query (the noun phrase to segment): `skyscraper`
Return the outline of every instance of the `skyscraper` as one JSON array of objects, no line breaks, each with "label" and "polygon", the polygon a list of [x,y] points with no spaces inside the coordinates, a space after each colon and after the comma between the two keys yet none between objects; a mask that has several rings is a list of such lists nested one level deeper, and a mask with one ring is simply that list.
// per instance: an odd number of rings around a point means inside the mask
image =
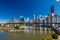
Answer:
[{"label": "skyscraper", "polygon": [[54,13],[54,6],[51,6],[51,13]]},{"label": "skyscraper", "polygon": [[22,16],[20,16],[20,22],[24,22],[24,17]]},{"label": "skyscraper", "polygon": [[51,25],[55,25],[51,23],[54,23],[56,19],[54,13],[54,6],[51,6],[50,8],[51,14],[48,14],[48,17],[45,19],[47,20],[47,24],[53,26]]},{"label": "skyscraper", "polygon": [[35,22],[35,18],[36,20],[35,15],[35,14],[33,14],[33,22]]},{"label": "skyscraper", "polygon": [[54,6],[51,6],[51,16],[54,16]]},{"label": "skyscraper", "polygon": [[[55,26],[56,16],[54,14],[54,6],[51,6],[51,25],[54,26]],[[52,25],[52,23],[53,23],[53,24]]]}]

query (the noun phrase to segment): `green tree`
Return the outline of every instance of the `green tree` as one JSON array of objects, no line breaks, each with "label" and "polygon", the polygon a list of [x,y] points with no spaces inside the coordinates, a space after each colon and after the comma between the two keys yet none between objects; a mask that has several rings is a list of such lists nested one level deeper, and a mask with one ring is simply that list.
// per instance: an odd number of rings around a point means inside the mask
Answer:
[{"label": "green tree", "polygon": [[10,26],[7,28],[11,29],[15,29],[13,24],[7,24]]},{"label": "green tree", "polygon": [[13,27],[13,24],[9,24],[9,27]]},{"label": "green tree", "polygon": [[5,23],[3,26],[4,27],[6,27]]},{"label": "green tree", "polygon": [[15,28],[18,29],[22,26],[21,24],[17,24]]},{"label": "green tree", "polygon": [[52,40],[52,37],[51,36],[47,36],[42,39],[44,40]]},{"label": "green tree", "polygon": [[52,35],[53,40],[54,39],[58,39],[58,35],[55,33],[53,34]]}]

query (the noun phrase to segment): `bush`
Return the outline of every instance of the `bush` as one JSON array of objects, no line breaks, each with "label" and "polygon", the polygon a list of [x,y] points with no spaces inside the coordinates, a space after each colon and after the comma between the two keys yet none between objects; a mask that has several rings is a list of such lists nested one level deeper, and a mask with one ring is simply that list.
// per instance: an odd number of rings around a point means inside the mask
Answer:
[{"label": "bush", "polygon": [[58,39],[58,36],[55,32],[52,36],[53,39]]},{"label": "bush", "polygon": [[22,26],[21,24],[17,24],[15,28],[18,29]]},{"label": "bush", "polygon": [[45,38],[43,38],[43,40],[48,40]]},{"label": "bush", "polygon": [[47,36],[42,39],[44,40],[52,40],[52,37],[51,36]]}]

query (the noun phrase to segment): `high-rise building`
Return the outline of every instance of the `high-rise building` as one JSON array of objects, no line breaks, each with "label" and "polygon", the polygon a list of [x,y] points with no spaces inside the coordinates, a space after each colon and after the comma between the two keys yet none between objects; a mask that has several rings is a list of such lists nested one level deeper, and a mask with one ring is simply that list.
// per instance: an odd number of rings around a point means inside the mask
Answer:
[{"label": "high-rise building", "polygon": [[11,21],[10,19],[10,23],[18,23],[20,21],[16,20],[15,16],[14,19],[13,17]]},{"label": "high-rise building", "polygon": [[29,21],[29,17],[27,17],[28,22]]},{"label": "high-rise building", "polygon": [[26,22],[26,18],[24,18],[24,22]]},{"label": "high-rise building", "polygon": [[24,17],[22,16],[20,16],[20,22],[24,22]]},{"label": "high-rise building", "polygon": [[51,9],[51,13],[54,13],[54,6],[52,4]]},{"label": "high-rise building", "polygon": [[[54,6],[51,6],[51,25],[54,26],[55,24],[56,18],[54,14]],[[52,25],[52,23],[53,23],[53,24]]]},{"label": "high-rise building", "polygon": [[33,14],[33,22],[35,22],[36,16],[35,18],[35,14]]},{"label": "high-rise building", "polygon": [[[57,19],[56,22],[59,23],[60,23],[60,16],[57,15]],[[60,24],[56,24],[58,25],[59,28],[60,26]]]},{"label": "high-rise building", "polygon": [[51,6],[50,11],[51,9],[51,14],[48,15],[47,20],[46,20],[48,25],[54,26],[56,22],[56,17],[54,13],[54,6]]}]

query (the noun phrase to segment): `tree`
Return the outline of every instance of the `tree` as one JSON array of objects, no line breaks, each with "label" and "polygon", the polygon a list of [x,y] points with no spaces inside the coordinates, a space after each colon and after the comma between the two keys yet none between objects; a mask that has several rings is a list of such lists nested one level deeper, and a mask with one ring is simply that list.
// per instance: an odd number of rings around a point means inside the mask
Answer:
[{"label": "tree", "polygon": [[53,34],[52,35],[53,40],[54,39],[58,39],[58,35],[55,33]]},{"label": "tree", "polygon": [[44,40],[52,40],[52,37],[51,36],[47,36],[42,39]]},{"label": "tree", "polygon": [[18,29],[22,26],[21,24],[17,24],[15,28]]},{"label": "tree", "polygon": [[13,24],[9,24],[9,27],[13,27]]}]

